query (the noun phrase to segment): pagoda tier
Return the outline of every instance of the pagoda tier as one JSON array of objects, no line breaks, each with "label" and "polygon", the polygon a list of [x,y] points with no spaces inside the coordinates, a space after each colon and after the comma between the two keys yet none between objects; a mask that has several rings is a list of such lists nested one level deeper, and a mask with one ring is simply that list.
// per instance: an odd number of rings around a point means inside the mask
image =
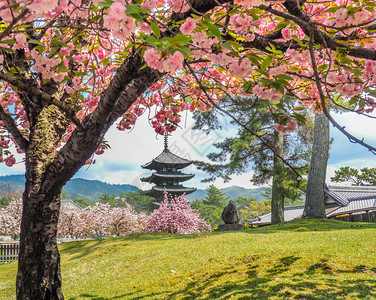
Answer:
[{"label": "pagoda tier", "polygon": [[167,169],[171,169],[172,171],[176,171],[176,169],[181,169],[186,167],[192,164],[192,161],[182,158],[172,153],[167,149],[165,149],[161,154],[154,159],[148,163],[144,165],[142,165],[142,168],[153,170],[153,169],[156,170],[167,171]]},{"label": "pagoda tier", "polygon": [[159,200],[160,201],[163,199],[165,190],[167,191],[169,195],[179,196],[183,194],[188,194],[192,193],[196,191],[196,188],[191,188],[185,187],[181,185],[175,185],[173,186],[155,186],[151,189],[141,193],[144,195],[150,196],[155,198],[157,202]]},{"label": "pagoda tier", "polygon": [[161,173],[154,172],[151,176],[144,178],[140,180],[144,182],[154,183],[157,185],[163,185],[163,181],[167,183],[167,186],[170,182],[172,186],[172,182],[176,181],[177,178],[179,182],[181,182],[186,181],[194,177],[194,174],[185,174],[181,172],[159,172]]},{"label": "pagoda tier", "polygon": [[161,154],[148,163],[141,167],[145,169],[156,170],[153,174],[147,177],[141,179],[141,181],[156,184],[149,190],[141,193],[155,198],[155,202],[153,204],[162,202],[164,197],[164,193],[166,190],[170,196],[179,196],[183,194],[189,194],[195,192],[196,188],[185,187],[179,183],[189,180],[194,177],[194,174],[185,174],[179,170],[182,169],[192,164],[192,161],[180,157],[170,152],[167,147],[167,141],[165,141],[165,149]]}]

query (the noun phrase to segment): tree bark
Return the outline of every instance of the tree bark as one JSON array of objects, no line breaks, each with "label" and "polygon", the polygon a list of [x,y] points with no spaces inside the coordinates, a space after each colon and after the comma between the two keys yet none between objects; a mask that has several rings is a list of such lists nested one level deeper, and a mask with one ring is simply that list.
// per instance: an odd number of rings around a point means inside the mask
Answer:
[{"label": "tree bark", "polygon": [[59,193],[60,190],[56,190],[57,195],[44,195],[39,193],[35,195],[29,190],[32,189],[33,183],[27,180],[26,187],[23,198],[23,216],[21,226],[21,231],[20,250],[17,279],[17,299],[36,299],[47,300],[64,299],[61,287],[60,258],[56,242],[57,227],[60,204]]},{"label": "tree bark", "polygon": [[306,199],[303,217],[307,219],[324,219],[326,216],[325,210],[324,193],[326,173],[327,163],[329,152],[329,141],[330,137],[329,122],[328,118],[323,114],[316,113],[314,123],[314,139],[311,162],[308,177]]},{"label": "tree bark", "polygon": [[60,203],[60,192],[65,182],[63,174],[54,173],[53,176],[61,178],[60,185],[50,186],[47,175],[50,163],[55,159],[57,153],[56,146],[59,142],[69,123],[65,114],[52,104],[44,107],[30,130],[29,144],[26,154],[26,183],[23,198],[23,213],[21,225],[20,251],[16,286],[17,294],[17,299],[42,299],[63,299],[61,287],[60,260],[56,240]]},{"label": "tree bark", "polygon": [[[278,224],[284,221],[284,189],[282,183],[284,179],[283,177],[284,169],[284,163],[280,157],[284,157],[284,151],[283,147],[284,143],[284,138],[283,133],[274,131],[274,151],[275,149],[274,158],[273,172],[272,189],[271,212],[271,224]],[[280,156],[278,158],[277,154]]]}]

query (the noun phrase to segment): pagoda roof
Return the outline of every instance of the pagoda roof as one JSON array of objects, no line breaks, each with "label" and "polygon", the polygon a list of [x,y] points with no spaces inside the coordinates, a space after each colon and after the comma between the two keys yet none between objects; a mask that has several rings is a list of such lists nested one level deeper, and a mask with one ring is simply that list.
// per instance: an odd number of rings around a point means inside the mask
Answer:
[{"label": "pagoda roof", "polygon": [[166,190],[169,193],[179,195],[186,193],[184,194],[189,194],[194,192],[198,189],[194,188],[192,188],[181,186],[166,186],[164,187],[154,186],[152,189],[142,192],[143,195],[146,195],[151,196],[156,198],[160,198]]},{"label": "pagoda roof", "polygon": [[160,180],[167,179],[165,180],[172,179],[178,179],[177,181],[181,182],[184,181],[188,180],[194,177],[194,174],[175,173],[169,172],[171,173],[157,173],[155,172],[150,176],[143,178],[141,178],[141,181],[146,182],[152,182],[156,180]]},{"label": "pagoda roof", "polygon": [[174,154],[167,149],[165,149],[161,154],[148,163],[143,165],[142,164],[142,168],[149,169],[159,169],[164,167],[165,166],[174,166],[177,168],[184,168],[192,164],[192,161],[180,157]]}]

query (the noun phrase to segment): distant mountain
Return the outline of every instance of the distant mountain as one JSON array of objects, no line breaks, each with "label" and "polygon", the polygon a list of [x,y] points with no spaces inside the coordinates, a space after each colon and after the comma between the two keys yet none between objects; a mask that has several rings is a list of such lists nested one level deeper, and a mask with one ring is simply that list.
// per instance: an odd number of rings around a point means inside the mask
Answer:
[{"label": "distant mountain", "polygon": [[[76,197],[82,197],[89,201],[97,201],[102,194],[107,193],[111,195],[114,194],[117,196],[122,192],[126,193],[131,191],[135,191],[140,190],[136,187],[128,184],[110,184],[97,180],[89,180],[78,178],[69,181],[63,188],[67,193],[67,198],[73,199]],[[2,196],[6,192],[12,191],[22,193],[24,189],[25,181],[25,175],[9,175],[7,176],[0,176],[0,193]]]},{"label": "distant mountain", "polygon": [[[248,189],[241,187],[235,186],[219,189],[223,192],[225,192],[225,196],[230,198],[228,199],[230,200],[234,200],[239,197],[250,198],[256,198],[258,202],[263,200],[264,198],[261,194],[265,192],[266,188],[264,187],[256,188],[252,189]],[[206,194],[206,190],[198,189],[197,191],[191,194],[187,195],[188,199],[192,201],[196,199],[201,199],[205,198]]]},{"label": "distant mountain", "polygon": [[[97,201],[102,194],[107,193],[111,195],[113,194],[117,196],[122,192],[126,193],[132,191],[140,190],[136,187],[128,184],[111,184],[96,180],[89,180],[80,178],[76,178],[69,181],[63,188],[67,193],[67,198],[73,199],[76,197],[82,197],[89,201]],[[16,193],[20,194],[23,192],[25,183],[25,175],[8,175],[6,176],[0,176],[0,197],[10,193]],[[235,186],[221,189],[230,200],[233,200],[239,197],[255,198],[259,201],[265,199],[260,195],[267,189],[263,187],[252,189],[248,189]],[[206,190],[198,189],[197,191],[187,196],[190,201],[197,199],[203,199],[206,195]]]},{"label": "distant mountain", "polygon": [[13,195],[17,196],[22,195],[23,191],[24,191],[25,181],[25,175],[8,175],[4,176],[0,176],[0,196],[8,196],[13,194]]},{"label": "distant mountain", "polygon": [[117,196],[121,193],[134,192],[140,189],[136,187],[128,184],[111,184],[107,183],[97,180],[88,180],[80,178],[72,179],[63,187],[63,190],[67,191],[67,198],[73,199],[76,197],[82,197],[89,201],[97,201],[102,194],[107,193],[111,195],[113,194]]},{"label": "distant mountain", "polygon": [[266,191],[266,187],[264,187],[248,189],[241,187],[235,186],[230,187],[221,189],[222,192],[225,192],[225,195],[230,197],[230,200],[234,200],[239,197],[250,198],[256,198],[257,202],[264,200],[264,196],[260,195]]}]

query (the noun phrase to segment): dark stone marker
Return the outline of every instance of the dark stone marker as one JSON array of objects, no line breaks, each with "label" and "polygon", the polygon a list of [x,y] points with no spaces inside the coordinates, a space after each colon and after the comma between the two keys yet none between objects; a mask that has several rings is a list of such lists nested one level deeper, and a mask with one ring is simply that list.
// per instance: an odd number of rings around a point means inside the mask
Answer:
[{"label": "dark stone marker", "polygon": [[222,220],[226,223],[224,224],[220,224],[218,227],[218,231],[226,231],[239,230],[243,230],[245,225],[239,224],[240,220],[235,203],[231,200],[229,203],[224,209],[222,213]]}]

